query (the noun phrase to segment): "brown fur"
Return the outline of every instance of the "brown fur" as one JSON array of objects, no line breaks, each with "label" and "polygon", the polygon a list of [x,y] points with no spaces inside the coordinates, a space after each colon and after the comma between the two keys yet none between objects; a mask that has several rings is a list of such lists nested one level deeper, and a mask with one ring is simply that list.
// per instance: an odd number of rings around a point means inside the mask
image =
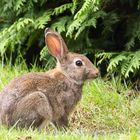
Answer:
[{"label": "brown fur", "polygon": [[[53,47],[53,49],[49,49],[51,54],[56,57],[58,62],[56,68],[47,72],[43,73],[44,72],[36,73],[29,73],[22,76],[16,78],[9,83],[3,90],[0,95],[0,119],[1,123],[9,126],[13,126],[16,122],[18,127],[41,127],[46,121],[52,122],[59,127],[63,126],[64,127],[68,125],[68,117],[70,113],[81,98],[82,88],[85,80],[95,78],[98,74],[98,70],[84,55],[69,52],[62,38],[58,33],[54,32],[48,28],[45,34],[46,43],[48,47],[49,48]],[[76,66],[74,60],[76,59],[80,59],[84,65],[80,67]],[[57,45],[57,50],[55,53],[55,45]],[[53,42],[57,39],[57,43]],[[48,34],[49,38],[46,38]],[[47,44],[47,42],[52,42],[50,43]]]}]

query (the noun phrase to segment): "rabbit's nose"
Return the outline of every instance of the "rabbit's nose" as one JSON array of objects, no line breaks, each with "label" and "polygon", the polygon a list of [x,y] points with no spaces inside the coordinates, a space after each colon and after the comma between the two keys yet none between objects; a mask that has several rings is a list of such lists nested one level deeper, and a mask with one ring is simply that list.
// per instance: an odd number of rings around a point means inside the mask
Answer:
[{"label": "rabbit's nose", "polygon": [[99,74],[99,70],[97,69],[90,69],[88,72],[87,79],[92,79],[97,78]]},{"label": "rabbit's nose", "polygon": [[97,78],[100,74],[99,70],[97,70],[94,74],[95,78]]}]

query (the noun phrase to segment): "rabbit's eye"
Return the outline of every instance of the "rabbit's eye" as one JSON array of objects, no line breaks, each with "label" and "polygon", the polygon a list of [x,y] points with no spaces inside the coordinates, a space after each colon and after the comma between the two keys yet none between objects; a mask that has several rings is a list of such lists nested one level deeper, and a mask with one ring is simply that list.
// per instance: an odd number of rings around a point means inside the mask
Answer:
[{"label": "rabbit's eye", "polygon": [[83,64],[81,60],[78,60],[74,63],[78,66],[82,66]]}]

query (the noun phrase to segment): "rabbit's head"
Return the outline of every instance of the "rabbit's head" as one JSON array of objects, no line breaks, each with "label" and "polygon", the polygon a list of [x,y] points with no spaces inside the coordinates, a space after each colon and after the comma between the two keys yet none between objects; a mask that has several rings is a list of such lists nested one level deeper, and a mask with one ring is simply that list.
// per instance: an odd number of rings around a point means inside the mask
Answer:
[{"label": "rabbit's head", "polygon": [[45,33],[45,42],[51,55],[53,55],[57,60],[57,66],[62,72],[64,74],[69,78],[77,82],[78,83],[82,83],[86,80],[89,79],[93,79],[97,77],[99,73],[99,71],[90,61],[87,57],[81,54],[74,53],[70,52],[69,51],[62,37],[56,32],[55,32],[49,28],[46,28]]}]

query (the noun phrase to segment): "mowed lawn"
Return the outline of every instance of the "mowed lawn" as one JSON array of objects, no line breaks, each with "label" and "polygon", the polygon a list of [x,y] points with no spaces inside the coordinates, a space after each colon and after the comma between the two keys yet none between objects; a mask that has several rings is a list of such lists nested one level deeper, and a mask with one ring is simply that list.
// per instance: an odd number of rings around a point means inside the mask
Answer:
[{"label": "mowed lawn", "polygon": [[[61,130],[57,130],[51,123],[48,127],[46,131],[44,130],[40,131],[31,129],[27,130],[23,129],[21,130],[13,127],[9,129],[5,128],[4,126],[0,126],[0,140],[29,140],[51,140],[55,139],[60,140],[66,139],[73,140],[81,139],[85,140],[89,140],[93,139],[98,140],[114,140],[118,139],[123,140],[139,140],[140,138],[140,96],[132,97],[128,97],[128,92],[130,95],[130,87],[125,84],[121,84],[120,81],[113,79],[109,81],[99,78],[90,82],[86,82],[83,91],[83,95],[82,99],[78,104],[74,111],[71,115],[69,119],[70,121],[70,125],[67,131]],[[28,72],[26,65],[21,63],[15,66],[5,65],[0,65],[0,90],[12,79],[17,76]],[[34,66],[30,71],[44,71]]]}]

